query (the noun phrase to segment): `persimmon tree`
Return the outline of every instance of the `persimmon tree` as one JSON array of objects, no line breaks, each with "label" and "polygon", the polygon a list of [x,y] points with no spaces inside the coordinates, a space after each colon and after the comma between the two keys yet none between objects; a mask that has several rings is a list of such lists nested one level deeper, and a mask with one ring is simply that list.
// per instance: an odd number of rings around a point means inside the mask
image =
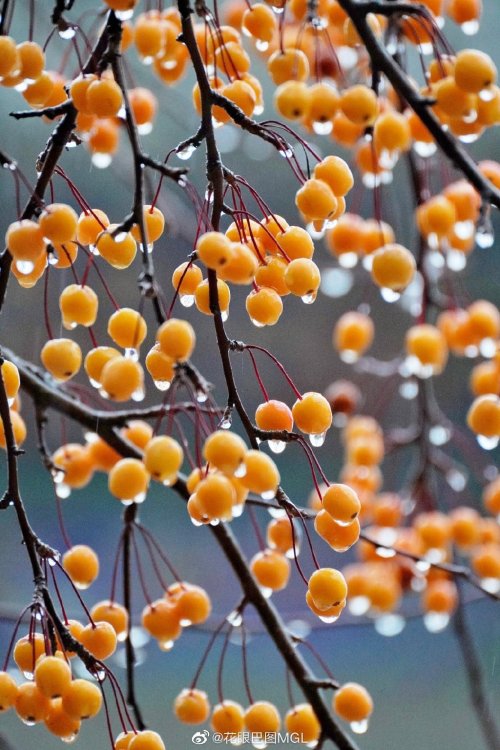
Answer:
[{"label": "persimmon tree", "polygon": [[[416,598],[427,629],[438,632],[454,621],[486,747],[499,748],[500,741],[464,612],[466,593],[500,599],[500,480],[490,468],[466,505],[459,496],[465,482],[455,456],[495,449],[500,437],[500,313],[491,301],[467,298],[455,280],[472,250],[493,246],[491,207],[500,207],[500,163],[474,161],[467,146],[500,122],[500,92],[494,60],[476,48],[453,49],[446,37],[447,24],[459,24],[466,35],[478,31],[482,0],[281,0],[216,2],[105,0],[80,9],[78,0],[42,3],[3,0],[0,13],[0,84],[18,91],[20,108],[3,116],[3,128],[17,127],[20,144],[35,117],[45,121],[48,134],[35,164],[21,170],[15,153],[1,152],[3,190],[14,184],[14,200],[4,203],[7,230],[0,265],[0,303],[4,322],[11,288],[19,285],[27,300],[36,283],[44,289],[40,319],[45,342],[32,363],[18,355],[11,327],[1,324],[0,437],[6,468],[2,512],[15,515],[23,545],[15,564],[33,583],[33,595],[14,622],[0,677],[0,713],[12,709],[26,725],[44,723],[49,733],[67,742],[76,739],[83,722],[101,713],[103,740],[116,750],[160,750],[171,745],[148,722],[148,710],[136,699],[136,680],[148,679],[136,665],[130,626],[139,622],[164,652],[170,650],[185,629],[208,622],[217,593],[186,580],[168,555],[168,543],[139,519],[151,482],[182,504],[193,523],[187,544],[211,534],[235,574],[234,609],[217,622],[196,674],[174,701],[178,721],[212,728],[223,741],[265,747],[282,727],[310,747],[358,748],[351,732],[364,735],[377,698],[359,684],[335,679],[335,663],[288,629],[270,597],[296,575],[304,584],[302,607],[333,631],[338,617],[371,617],[380,633],[397,633],[407,601]],[[379,288],[383,306],[413,317],[396,358],[383,362],[367,355],[380,321],[365,303],[333,320],[333,348],[353,369],[352,381],[337,380],[321,394],[310,367],[310,390],[301,392],[275,352],[259,343],[259,328],[278,324],[287,333],[289,294],[306,304],[299,323],[314,332],[314,302],[325,286],[321,271],[329,254],[341,269],[353,269],[356,284]],[[108,600],[95,602],[89,589],[99,572],[99,558],[85,532],[72,544],[63,528],[64,499],[90,483],[96,471],[107,473],[109,495],[124,506],[121,528],[116,528],[116,552]],[[273,211],[273,166],[268,164],[270,189],[265,193],[223,164],[217,130],[229,124],[268,144],[276,160],[286,160],[296,199],[285,217]],[[253,607],[303,698],[281,718],[275,705],[252,694],[247,668],[246,614]],[[21,496],[22,448],[26,435],[26,402],[31,403],[39,453],[58,500],[53,532],[64,548],[40,537],[30,521],[31,498]],[[72,147],[86,151],[96,177],[113,162],[120,140],[130,154],[129,214],[110,220],[107,194],[91,206],[70,159],[60,159]],[[166,190],[178,193],[190,211],[190,252],[163,286],[155,272],[155,258],[171,240],[159,202]],[[442,413],[432,386],[451,356],[474,358],[467,424],[454,424]],[[392,424],[361,412],[357,378],[365,372],[385,383],[385,398],[412,402],[410,424]],[[413,198],[406,210],[418,232],[418,242],[397,235],[384,216],[381,191],[399,168],[407,170]],[[199,128],[180,143],[171,142],[168,119],[157,115],[158,100],[174,85],[199,115]],[[237,629],[241,636],[247,708],[222,692],[222,665],[230,637]],[[293,476],[280,471],[280,453],[293,450],[310,469],[312,494],[307,508],[295,497]],[[384,492],[384,476],[405,447],[416,457],[414,470],[397,492]],[[343,467],[338,480],[316,452],[336,429],[342,431]],[[222,643],[218,683],[210,697],[197,686],[200,673],[216,640]],[[214,390],[195,360],[201,338],[213,348],[213,366],[222,372],[226,388]],[[57,416],[82,430],[82,442],[52,445],[47,428]],[[274,398],[261,371],[265,359],[280,372],[290,389],[289,403]],[[243,306],[256,329],[253,340],[242,341],[227,316],[234,305]],[[241,515],[256,553],[248,562],[230,523]],[[126,685],[121,685],[108,662],[120,641],[125,645]],[[205,152],[205,190],[199,190],[188,160],[197,149]],[[127,287],[126,306],[118,302],[119,271],[136,267],[138,285]],[[274,101],[264,103],[266,84],[250,71],[256,57],[264,61]],[[80,605],[74,620],[62,593],[62,581],[71,583]],[[12,39],[10,27],[18,12],[28,19],[28,37]],[[162,132],[162,154],[148,153],[147,136],[153,128]],[[262,399],[254,414],[247,397],[248,380],[258,383]],[[315,550],[326,543],[331,550],[330,567],[320,565]],[[138,56],[144,64],[139,85],[132,84],[131,63]],[[59,316],[51,312],[55,276],[60,279]],[[363,217],[358,210],[364,191],[374,210]],[[67,46],[62,61],[52,51],[59,36]],[[352,547],[358,560],[345,565],[341,555]],[[454,494],[451,505],[440,500],[444,485]],[[85,680],[74,673],[74,659],[87,669]],[[107,336],[97,336],[96,321],[107,323]],[[51,31],[38,21],[50,12]],[[88,330],[86,346],[75,328]]]}]

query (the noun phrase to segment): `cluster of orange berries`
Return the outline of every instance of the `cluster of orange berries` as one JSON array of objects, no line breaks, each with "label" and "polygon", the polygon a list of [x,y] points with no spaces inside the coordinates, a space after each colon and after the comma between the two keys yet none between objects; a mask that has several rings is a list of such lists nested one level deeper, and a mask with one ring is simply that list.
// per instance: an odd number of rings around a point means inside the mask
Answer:
[{"label": "cluster of orange berries", "polygon": [[143,627],[152,637],[156,639],[161,650],[166,651],[170,650],[177,639],[181,636],[183,628],[204,623],[208,619],[212,608],[210,599],[206,591],[199,586],[185,582],[178,581],[169,586],[164,596],[146,605],[143,610],[141,620]]},{"label": "cluster of orange berries", "polygon": [[[246,709],[234,700],[224,700],[211,707],[207,694],[202,690],[192,687],[183,690],[174,701],[174,713],[180,722],[192,725],[203,724],[210,718],[210,724],[214,732],[221,734],[226,740],[235,739],[245,731],[257,737],[277,734],[280,730],[282,722],[279,710],[273,703],[263,700],[253,702]],[[363,686],[356,683],[345,683],[336,689],[332,702],[332,710],[341,718],[351,723],[353,730],[365,731],[365,724],[373,710],[373,702],[368,692]],[[299,735],[303,744],[316,743],[321,733],[321,726],[310,703],[303,703],[291,707],[284,717],[284,725],[287,733]]]}]

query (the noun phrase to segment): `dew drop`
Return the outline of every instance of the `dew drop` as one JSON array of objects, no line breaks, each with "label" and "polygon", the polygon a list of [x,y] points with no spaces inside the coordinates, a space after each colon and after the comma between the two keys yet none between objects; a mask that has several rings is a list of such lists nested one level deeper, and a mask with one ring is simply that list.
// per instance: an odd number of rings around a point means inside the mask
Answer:
[{"label": "dew drop", "polygon": [[209,524],[214,527],[219,525],[220,521],[219,519],[213,519],[211,520],[210,520]]},{"label": "dew drop", "polygon": [[155,380],[153,381],[155,386],[159,391],[163,392],[167,391],[170,387],[171,383],[171,381],[167,380]]},{"label": "dew drop", "polygon": [[275,498],[276,494],[276,490],[269,490],[261,493],[261,498],[264,500],[271,500]]},{"label": "dew drop", "polygon": [[317,292],[315,291],[307,294],[301,297],[302,302],[307,305],[313,304],[315,301],[317,296]]},{"label": "dew drop", "polygon": [[446,473],[445,478],[450,487],[456,492],[462,492],[465,488],[467,484],[467,474],[463,471],[457,468],[452,468]]},{"label": "dew drop", "polygon": [[348,364],[353,364],[359,360],[359,353],[353,350],[344,349],[339,352],[340,359],[344,362]]},{"label": "dew drop", "polygon": [[462,252],[455,250],[452,248],[446,253],[446,264],[449,269],[455,272],[463,271],[467,264],[467,256]]},{"label": "dew drop", "polygon": [[55,484],[55,492],[58,498],[63,499],[67,499],[71,494],[71,487],[63,482]]},{"label": "dew drop", "polygon": [[131,397],[133,401],[138,402],[140,402],[144,400],[145,396],[145,390],[142,388],[140,388],[133,392]]},{"label": "dew drop", "polygon": [[133,9],[126,9],[128,10],[116,11],[115,12],[115,16],[121,21],[127,21],[131,19],[133,15]]},{"label": "dew drop", "polygon": [[321,135],[326,135],[330,134],[333,128],[333,124],[331,120],[325,121],[317,121],[313,122],[313,129],[316,134]]},{"label": "dew drop", "polygon": [[186,147],[176,152],[178,158],[182,160],[186,160],[190,159],[194,152],[195,152],[196,148],[193,144],[188,144]]},{"label": "dew drop", "polygon": [[258,328],[264,328],[265,326],[265,324],[251,317],[250,316],[250,320],[253,325]]},{"label": "dew drop", "polygon": [[446,552],[444,549],[436,548],[430,548],[425,554],[425,560],[432,564],[439,563],[443,562],[446,558]]},{"label": "dew drop", "polygon": [[89,378],[90,385],[94,388],[96,389],[100,389],[101,387],[101,383],[98,381],[91,378]]},{"label": "dew drop", "polygon": [[181,619],[180,621],[180,625],[185,628],[185,627],[189,627],[192,625],[192,621],[188,619]]},{"label": "dew drop", "polygon": [[34,673],[30,671],[23,671],[23,675],[26,680],[31,681],[32,681],[34,677]]},{"label": "dew drop", "polygon": [[401,294],[389,288],[381,288],[380,293],[383,300],[389,303],[393,303],[399,300],[401,296]]},{"label": "dew drop", "polygon": [[483,357],[490,358],[494,357],[497,350],[497,346],[495,340],[490,338],[486,338],[481,341],[479,348],[480,353]]},{"label": "dew drop", "polygon": [[442,631],[446,628],[449,623],[450,619],[450,614],[430,611],[424,614],[423,618],[423,622],[426,629],[431,633],[437,633]]},{"label": "dew drop", "polygon": [[227,321],[229,316],[229,312],[227,310],[221,312],[221,318],[223,322],[225,322]]},{"label": "dew drop", "polygon": [[340,267],[346,269],[351,269],[357,266],[358,261],[358,257],[357,253],[353,252],[347,252],[341,254],[338,258],[338,262]]},{"label": "dew drop", "polygon": [[276,519],[285,518],[287,515],[285,510],[281,508],[277,507],[268,507],[268,512],[271,517]]},{"label": "dew drop", "polygon": [[244,503],[239,503],[234,505],[233,504],[232,511],[233,518],[240,518],[244,511]]},{"label": "dew drop", "polygon": [[78,733],[76,732],[63,736],[65,737],[60,737],[61,741],[67,744],[71,744],[72,743],[77,739]]},{"label": "dew drop", "polygon": [[179,299],[182,306],[188,308],[193,306],[195,299],[194,295],[179,294]]},{"label": "dew drop", "polygon": [[105,169],[109,167],[112,161],[112,155],[107,153],[96,152],[91,156],[91,161],[94,166],[99,169]]},{"label": "dew drop", "polygon": [[286,159],[290,159],[293,155],[293,151],[291,147],[287,147],[285,148],[280,148],[278,152],[282,157]]},{"label": "dew drop", "polygon": [[55,254],[51,253],[50,253],[48,257],[48,264],[52,266],[56,265],[58,262],[58,258]]},{"label": "dew drop", "polygon": [[478,247],[482,249],[487,249],[493,246],[494,242],[494,234],[492,226],[489,222],[485,222],[478,226],[476,231],[475,240]]},{"label": "dew drop", "polygon": [[489,437],[482,435],[477,435],[477,441],[482,448],[486,450],[493,450],[498,446],[499,442],[499,438],[495,436],[493,437]]},{"label": "dew drop", "polygon": [[393,637],[399,635],[405,627],[406,622],[403,616],[396,614],[386,614],[375,619],[374,625],[376,632],[385,637]]},{"label": "dew drop", "polygon": [[147,135],[151,133],[153,129],[153,123],[151,122],[144,122],[146,123],[139,124],[137,127],[138,133],[141,135]]},{"label": "dew drop", "polygon": [[418,156],[422,158],[429,158],[435,154],[437,150],[437,147],[435,143],[430,143],[423,141],[416,141],[413,145],[413,147]]},{"label": "dew drop", "polygon": [[326,296],[332,298],[340,298],[346,295],[351,290],[353,283],[353,278],[351,273],[347,270],[339,268],[331,268],[323,271],[321,281],[321,292]]},{"label": "dew drop", "polygon": [[310,434],[309,436],[309,440],[312,446],[315,447],[320,447],[324,444],[326,436],[326,430],[325,432],[314,434]]},{"label": "dew drop", "polygon": [[326,227],[324,222],[320,229],[317,229],[314,224],[311,222],[306,225],[306,229],[312,239],[317,240],[322,239],[325,234]]},{"label": "dew drop", "polygon": [[318,619],[325,623],[330,624],[336,622],[339,618],[340,615],[332,616],[330,617],[318,615]]},{"label": "dew drop", "polygon": [[393,549],[389,549],[385,547],[377,547],[376,550],[376,554],[380,557],[385,559],[389,559],[395,557],[397,552]]},{"label": "dew drop", "polygon": [[369,723],[368,718],[363,720],[350,723],[350,727],[353,733],[358,734],[362,734],[366,733],[368,729]]},{"label": "dew drop", "polygon": [[68,321],[63,319],[63,327],[67,330],[75,330],[77,327],[77,323],[73,321]]},{"label": "dew drop", "polygon": [[256,49],[261,52],[266,52],[269,47],[269,43],[265,41],[261,40],[257,40],[256,43]]},{"label": "dew drop", "polygon": [[165,640],[167,641],[160,641],[159,640],[158,645],[161,651],[165,652],[169,652],[173,649],[174,645],[174,641],[170,640]]},{"label": "dew drop", "polygon": [[138,504],[139,504],[143,503],[146,497],[146,492],[141,492],[143,493],[139,493],[133,498],[132,502]]},{"label": "dew drop", "polygon": [[241,478],[245,476],[246,472],[246,467],[244,463],[242,462],[237,468],[234,473],[235,478]]},{"label": "dew drop", "polygon": [[196,527],[200,527],[204,525],[203,523],[198,521],[192,517],[190,517],[191,523]]},{"label": "dew drop", "polygon": [[99,251],[96,246],[91,244],[88,247],[89,250],[92,255],[98,256],[100,255]]},{"label": "dew drop", "polygon": [[479,21],[474,19],[461,24],[460,28],[465,35],[470,36],[474,35],[478,32],[479,28]]},{"label": "dew drop", "polygon": [[196,391],[196,401],[201,404],[206,403],[207,399],[208,399],[208,395],[204,390],[200,389]]},{"label": "dew drop", "polygon": [[494,88],[490,86],[483,89],[479,92],[479,97],[482,101],[487,102],[492,101],[495,97],[495,93]]},{"label": "dew drop", "polygon": [[76,33],[76,29],[75,28],[71,26],[67,26],[67,27],[58,31],[58,34],[60,38],[65,40],[69,40],[74,38]]},{"label": "dew drop", "polygon": [[22,723],[26,725],[27,726],[35,726],[36,722],[32,719],[28,718],[22,718]]},{"label": "dew drop", "polygon": [[500,578],[484,578],[480,581],[482,588],[490,593],[495,594],[500,591]]},{"label": "dew drop", "polygon": [[17,260],[16,263],[16,268],[21,275],[27,275],[31,273],[35,267],[33,261],[21,261]]},{"label": "dew drop", "polygon": [[234,610],[228,614],[226,618],[227,622],[234,627],[240,627],[243,621],[243,618],[241,614],[238,610]]},{"label": "dew drop", "polygon": [[270,449],[273,453],[278,454],[283,453],[286,447],[286,443],[285,441],[277,440],[269,440],[268,443]]},{"label": "dew drop", "polygon": [[227,416],[222,419],[219,425],[220,428],[223,429],[227,430],[231,428],[232,424],[232,420],[231,416]]}]

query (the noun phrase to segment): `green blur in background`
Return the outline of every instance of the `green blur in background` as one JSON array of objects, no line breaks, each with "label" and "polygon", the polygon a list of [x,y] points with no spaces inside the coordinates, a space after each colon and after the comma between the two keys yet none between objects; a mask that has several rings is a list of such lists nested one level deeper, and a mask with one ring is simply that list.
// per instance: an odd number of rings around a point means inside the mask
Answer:
[{"label": "green blur in background", "polygon": [[[376,705],[368,733],[358,739],[362,750],[481,750],[483,742],[470,704],[462,659],[451,627],[436,636],[428,633],[419,617],[411,617],[401,635],[389,639],[377,634],[370,623],[325,626],[307,615],[303,587],[295,574],[288,590],[273,597],[286,622],[299,621],[315,628],[309,637],[340,681],[360,680],[371,691]],[[168,750],[186,750],[195,730],[181,726],[172,718],[171,701],[191,680],[213,629],[240,599],[237,583],[209,531],[192,527],[182,503],[171,492],[153,487],[141,512],[142,521],[154,532],[185,579],[205,586],[214,600],[214,614],[206,630],[187,629],[170,653],[161,653],[153,642],[140,647],[137,673],[138,695],[149,725],[163,734]],[[365,302],[371,306],[377,330],[373,354],[387,360],[399,353],[404,330],[411,324],[410,316],[381,301],[373,285],[364,283],[366,275],[359,271],[354,288],[342,298],[320,295],[313,307],[305,307],[298,299],[286,299],[284,316],[276,327],[257,331],[249,322],[243,307],[246,290],[234,288],[228,336],[262,344],[279,357],[301,390],[321,390],[338,377],[352,377],[352,370],[340,363],[331,346],[331,330],[338,315]],[[109,596],[111,571],[120,529],[121,506],[108,495],[102,474],[61,504],[71,541],[91,544],[100,555],[101,575],[85,597],[90,604]],[[226,166],[244,175],[280,215],[297,221],[293,200],[297,185],[285,161],[273,153],[271,147],[228,126],[216,132]],[[109,170],[93,168],[83,146],[64,155],[62,164],[92,206],[105,208],[112,221],[118,221],[129,212],[132,192],[130,157],[126,136],[122,132],[120,150]],[[152,86],[160,99],[160,111],[154,131],[143,139],[148,153],[159,158],[198,127],[191,103],[192,74],[173,89],[164,88],[137,62],[134,50],[128,52],[133,82]],[[22,410],[31,428],[25,456],[20,459],[22,492],[33,527],[45,542],[64,549],[57,523],[53,488],[37,454],[31,405],[25,396]],[[170,274],[191,250],[197,219],[181,190],[165,183],[159,203],[167,218],[167,234],[153,250],[158,278],[171,299]],[[36,362],[46,335],[41,319],[43,284],[27,292],[13,282],[0,323],[0,341]],[[0,514],[2,529],[0,549],[0,598],[13,619],[32,597],[30,570],[12,509]],[[250,686],[256,699],[274,700],[283,713],[288,709],[283,662],[252,611],[248,613]],[[34,162],[51,129],[46,123],[30,120],[19,122],[7,121],[7,112],[25,107],[18,93],[2,89],[1,148],[17,159],[31,181],[35,180]],[[484,678],[494,714],[498,715],[500,684],[496,664],[500,635],[499,607],[485,600],[470,602],[466,611],[484,670]],[[394,226],[398,240],[412,248],[416,230],[410,225],[411,199],[405,164],[397,165],[394,185],[382,188],[382,215]],[[466,383],[472,362],[453,359],[435,384],[442,411],[462,426],[470,397]],[[412,405],[395,397],[389,407],[384,394],[395,395],[398,381],[382,382],[371,376],[357,375],[364,396],[363,410],[384,417],[383,426],[409,423]],[[498,248],[474,252],[462,277],[472,298],[482,297],[498,302]],[[195,323],[199,339],[193,362],[214,382],[216,396],[223,402],[225,393],[211,321],[196,311],[177,311]],[[498,60],[499,0],[486,0],[480,34],[470,40],[449,23],[444,28],[453,45],[480,47]],[[296,504],[304,504],[313,484],[305,461],[293,444],[277,459],[285,487]],[[0,719],[0,732],[16,749],[37,750],[61,747],[42,727],[25,728],[11,712]],[[240,645],[231,643],[224,668],[224,696],[245,703]],[[136,281],[139,263],[127,271],[111,275],[113,292],[121,306],[139,304]],[[244,355],[234,355],[234,371],[251,414],[259,402],[259,391]],[[387,466],[385,489],[397,489],[411,477],[414,456],[405,450]],[[109,747],[103,715],[83,726],[77,745],[85,749]],[[335,479],[342,462],[342,449],[337,432],[318,453],[328,477]],[[478,484],[473,479],[458,497],[442,486],[438,500],[443,509],[462,502],[480,507]],[[6,173],[0,175],[1,231],[15,218],[11,177]],[[263,361],[261,373],[272,397],[290,401],[291,395],[278,372]],[[59,316],[56,300],[71,275],[51,273],[48,305],[57,336]],[[499,135],[494,128],[471,148],[476,158],[499,158]],[[216,679],[220,643],[208,661],[199,684],[217,702]],[[20,41],[27,36],[29,2],[17,0],[12,35]],[[257,544],[244,517],[233,524],[247,556],[256,552]],[[38,42],[47,36],[50,1],[35,1]],[[188,161],[194,184],[204,192],[204,160],[201,151]],[[273,118],[271,87],[263,63],[257,60],[253,68],[266,87],[266,117]],[[105,322],[113,307],[102,297],[97,335],[99,343],[106,343]],[[345,563],[318,539],[316,545],[321,563],[336,566]],[[48,441],[53,450],[62,442],[60,421],[56,415],[49,424]],[[0,655],[3,659],[12,631],[13,621],[0,621]],[[484,456],[473,448],[468,463],[479,471],[498,456]],[[48,50],[50,65],[55,68],[66,43],[54,38]],[[322,155],[340,151],[327,137],[312,139]],[[317,244],[318,264],[325,270],[334,265],[321,240]],[[81,616],[76,599],[62,586],[70,615]],[[373,216],[372,193],[364,191],[361,214]],[[119,678],[124,677],[123,652],[109,661]],[[145,603],[138,585],[134,590],[134,620]],[[77,0],[71,18],[98,3],[88,0]],[[62,180],[54,180],[57,200],[70,199]],[[67,440],[82,441],[81,429],[67,424]],[[74,336],[87,351],[90,342],[79,330]],[[154,325],[150,309],[146,314],[152,342]],[[152,596],[162,595],[150,575]],[[159,399],[150,387],[146,403]],[[267,519],[265,512],[259,516],[263,529]],[[294,687],[295,700],[302,701],[300,691]],[[0,465],[1,487],[6,472]],[[304,551],[305,568],[311,564]]]}]

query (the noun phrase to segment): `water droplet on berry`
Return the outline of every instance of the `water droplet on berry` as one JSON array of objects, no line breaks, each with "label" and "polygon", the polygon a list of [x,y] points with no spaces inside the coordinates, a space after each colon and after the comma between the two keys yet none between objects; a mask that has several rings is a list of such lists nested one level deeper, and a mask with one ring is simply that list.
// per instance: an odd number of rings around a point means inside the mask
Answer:
[{"label": "water droplet on berry", "polygon": [[156,388],[160,391],[164,392],[168,390],[171,384],[171,381],[165,380],[153,380],[154,384]]},{"label": "water droplet on berry", "polygon": [[221,318],[223,322],[225,322],[227,321],[229,316],[229,312],[227,311],[222,311],[221,314]]},{"label": "water droplet on berry", "polygon": [[341,254],[338,259],[339,266],[342,268],[349,269],[355,268],[358,262],[358,257],[357,253],[353,252],[347,252]]},{"label": "water droplet on berry", "polygon": [[270,449],[273,453],[278,454],[282,453],[285,449],[286,447],[286,443],[285,441],[277,440],[269,440],[268,443]]},{"label": "water droplet on berry", "polygon": [[234,473],[235,478],[241,478],[245,476],[246,472],[246,467],[244,463],[241,463],[237,468]]},{"label": "water droplet on berry", "polygon": [[63,499],[67,499],[71,494],[71,487],[63,482],[61,482],[55,485],[55,492],[58,498]]},{"label": "water droplet on berry", "polygon": [[389,303],[393,303],[399,300],[401,296],[401,294],[389,288],[381,288],[380,293],[383,300]]},{"label": "water droplet on berry", "polygon": [[179,298],[181,305],[187,308],[192,307],[194,303],[195,299],[194,295],[190,295],[182,294],[178,296],[180,297]]},{"label": "water droplet on berry", "polygon": [[115,10],[115,14],[117,18],[121,21],[127,21],[131,19],[133,15],[133,9],[126,9],[128,10],[116,11]]},{"label": "water droplet on berry", "polygon": [[91,161],[94,166],[99,169],[105,169],[109,167],[112,161],[112,155],[107,153],[96,152],[91,156]]},{"label": "water droplet on berry", "polygon": [[377,547],[376,550],[376,554],[380,557],[385,559],[389,559],[395,557],[396,553],[394,549],[389,549],[386,547]]},{"label": "water droplet on berry", "polygon": [[24,275],[28,275],[33,271],[34,267],[34,263],[30,261],[16,261],[16,267],[20,274]]},{"label": "water droplet on berry", "polygon": [[369,719],[365,719],[360,721],[351,722],[350,725],[351,730],[356,734],[363,734],[367,732],[369,724]]},{"label": "water droplet on berry", "polygon": [[315,447],[320,447],[324,444],[326,436],[326,430],[325,432],[314,434],[310,434],[309,436],[309,440],[312,446]]},{"label": "water droplet on berry", "polygon": [[265,41],[261,40],[257,40],[256,43],[256,49],[261,52],[265,52],[269,47],[269,43]]},{"label": "water droplet on berry", "polygon": [[138,133],[141,135],[147,135],[151,133],[153,129],[153,123],[151,122],[146,122],[137,126]]},{"label": "water droplet on berry", "polygon": [[446,628],[449,623],[450,619],[450,615],[446,613],[434,612],[431,611],[424,614],[423,618],[423,622],[426,629],[431,633],[437,633],[442,631]]},{"label": "water droplet on berry", "polygon": [[225,620],[234,627],[240,627],[243,621],[242,613],[237,610],[234,610],[228,614]]},{"label": "water droplet on berry", "polygon": [[478,32],[479,28],[479,21],[474,19],[466,22],[460,25],[461,30],[465,35],[470,36],[474,35]]},{"label": "water droplet on berry", "polygon": [[76,29],[75,28],[71,26],[67,26],[67,27],[58,31],[58,34],[60,38],[65,40],[69,40],[74,38],[76,33]]},{"label": "water droplet on berry", "polygon": [[313,304],[315,301],[317,296],[317,292],[313,291],[301,297],[302,302],[307,305]]},{"label": "water droplet on berry", "polygon": [[22,718],[22,723],[29,727],[34,726],[35,726],[36,722],[34,720],[30,719],[26,719]]},{"label": "water droplet on berry", "polygon": [[481,435],[477,435],[477,441],[482,448],[486,450],[493,450],[498,446],[499,442],[499,438],[495,436],[496,437],[488,437]]},{"label": "water droplet on berry", "polygon": [[221,421],[219,425],[221,429],[230,429],[232,425],[232,418],[229,414],[229,416],[224,417]]},{"label": "water droplet on berry", "polygon": [[435,154],[437,150],[437,146],[434,142],[430,143],[422,141],[423,142],[417,141],[413,144],[413,147],[418,156],[422,158],[429,158]]},{"label": "water droplet on berry", "polygon": [[145,392],[143,388],[139,388],[133,393],[131,397],[133,401],[138,402],[140,402],[144,400],[145,396]]},{"label": "water droplet on berry", "polygon": [[406,622],[403,616],[395,614],[386,614],[375,619],[374,626],[376,631],[381,635],[388,637],[392,637],[400,634],[405,626]]},{"label": "water droplet on berry", "polygon": [[261,498],[264,500],[271,500],[275,498],[276,492],[275,490],[269,490],[261,493]]},{"label": "water droplet on berry", "polygon": [[500,591],[500,578],[484,578],[480,581],[482,588],[490,593],[495,594]]},{"label": "water droplet on berry", "polygon": [[174,646],[174,641],[170,640],[166,640],[168,641],[158,641],[158,645],[161,651],[168,652],[172,650]]},{"label": "water droplet on berry", "polygon": [[253,325],[258,328],[261,328],[265,327],[265,324],[251,317],[250,316],[250,320]]},{"label": "water droplet on berry", "polygon": [[467,263],[467,256],[463,253],[452,248],[446,253],[446,264],[449,269],[455,272],[460,272],[466,267]]},{"label": "water droplet on berry", "polygon": [[192,156],[196,149],[196,147],[192,144],[188,144],[187,146],[179,151],[176,152],[177,155],[179,159],[183,160],[187,160]]},{"label": "water droplet on berry", "polygon": [[232,512],[233,518],[237,518],[242,516],[244,509],[244,503],[240,503],[232,506]]},{"label": "water droplet on berry", "polygon": [[331,119],[327,121],[317,121],[313,122],[313,129],[316,134],[321,135],[327,135],[331,133],[333,126]]},{"label": "water droplet on berry", "polygon": [[290,147],[283,147],[278,150],[278,152],[282,157],[286,159],[290,159],[293,155],[293,149]]}]

